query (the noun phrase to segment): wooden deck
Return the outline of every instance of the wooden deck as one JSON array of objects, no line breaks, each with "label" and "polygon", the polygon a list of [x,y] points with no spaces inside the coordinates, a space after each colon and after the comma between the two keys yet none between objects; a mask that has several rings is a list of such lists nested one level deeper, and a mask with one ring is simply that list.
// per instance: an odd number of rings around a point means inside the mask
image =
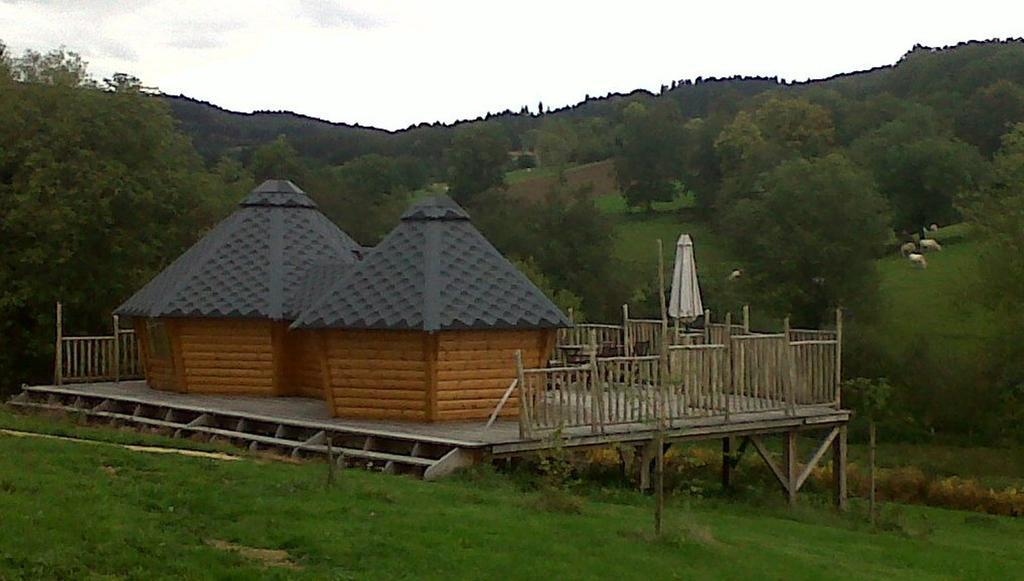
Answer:
[{"label": "wooden deck", "polygon": [[[269,398],[256,397],[193,395],[161,391],[149,388],[144,381],[124,381],[52,386],[26,386],[26,392],[110,399],[130,403],[178,409],[185,411],[226,415],[258,421],[292,424],[298,426],[481,449],[498,456],[541,450],[559,445],[568,447],[600,445],[615,442],[643,442],[651,439],[655,431],[652,425],[641,423],[610,426],[601,434],[587,428],[569,428],[558,433],[558,439],[551,435],[529,439],[520,437],[518,422],[511,420],[498,420],[488,428],[485,422],[443,422],[429,423],[331,418],[323,400],[295,397]],[[721,416],[692,418],[674,421],[666,433],[667,440],[695,440],[818,428],[847,423],[851,412],[822,405],[799,405],[792,414],[782,410],[735,413],[727,419]]]},{"label": "wooden deck", "polygon": [[[527,455],[548,449],[603,446],[614,443],[635,448],[641,457],[640,486],[647,487],[659,435],[650,423],[609,425],[602,431],[584,427],[572,427],[531,438],[521,437],[518,421],[500,420],[488,427],[485,422],[444,422],[430,423],[356,420],[330,417],[324,401],[306,398],[270,398],[191,395],[152,390],[142,380],[53,386],[27,386],[7,404],[29,410],[53,410],[84,415],[117,424],[163,430],[175,436],[225,440],[255,450],[266,449],[295,456],[324,455],[340,463],[434,479],[481,461]],[[723,448],[723,484],[729,485],[731,471],[750,444],[767,465],[792,503],[814,466],[831,450],[836,503],[844,507],[846,496],[846,428],[851,412],[826,405],[799,405],[789,410],[755,411],[674,420],[660,436],[666,445],[684,441],[721,440]],[[823,436],[813,455],[802,465],[797,457],[797,434],[807,432]],[[778,466],[761,439],[771,435],[783,436],[783,466]]]}]

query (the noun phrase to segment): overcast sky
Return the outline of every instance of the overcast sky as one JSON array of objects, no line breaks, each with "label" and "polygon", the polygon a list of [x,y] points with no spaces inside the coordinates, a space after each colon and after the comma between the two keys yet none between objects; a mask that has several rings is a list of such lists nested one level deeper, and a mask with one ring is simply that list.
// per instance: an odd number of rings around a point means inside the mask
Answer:
[{"label": "overcast sky", "polygon": [[643,88],[655,90],[663,83],[700,76],[763,75],[803,80],[893,63],[916,43],[935,47],[975,39],[1024,36],[1024,1],[814,1],[714,0],[658,2],[635,0],[623,2],[535,0],[489,1],[193,0],[0,0],[0,38],[16,51],[64,46],[83,55],[96,78],[124,71],[163,91],[207,100],[232,110],[285,109],[330,120],[397,129],[419,122],[450,121],[528,105],[535,111],[538,100],[554,108],[592,96]]}]

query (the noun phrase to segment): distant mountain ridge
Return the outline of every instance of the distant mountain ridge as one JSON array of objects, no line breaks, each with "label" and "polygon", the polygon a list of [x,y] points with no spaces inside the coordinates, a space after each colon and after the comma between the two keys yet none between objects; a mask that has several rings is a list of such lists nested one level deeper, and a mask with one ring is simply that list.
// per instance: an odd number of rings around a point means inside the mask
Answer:
[{"label": "distant mountain ridge", "polygon": [[423,123],[395,131],[341,122],[333,122],[288,111],[260,111],[240,113],[182,95],[162,95],[184,132],[191,137],[198,151],[210,161],[228,153],[245,157],[246,152],[284,134],[303,156],[324,164],[339,164],[362,154],[411,155],[428,160],[440,158],[455,126],[494,119],[505,127],[515,149],[520,148],[523,135],[549,118],[613,117],[621,100],[667,98],[676,100],[685,118],[702,117],[723,108],[736,109],[742,101],[768,91],[779,90],[799,93],[813,89],[830,89],[846,95],[863,96],[881,92],[932,102],[936,100],[930,93],[942,90],[949,100],[936,106],[955,107],[955,100],[965,98],[979,87],[999,79],[1024,84],[1024,39],[1017,39],[970,41],[942,48],[915,46],[896,63],[802,82],[789,82],[776,77],[742,76],[675,81],[663,86],[659,94],[639,89],[626,94],[613,93],[603,97],[588,97],[581,103],[542,113],[504,111],[449,124]]}]

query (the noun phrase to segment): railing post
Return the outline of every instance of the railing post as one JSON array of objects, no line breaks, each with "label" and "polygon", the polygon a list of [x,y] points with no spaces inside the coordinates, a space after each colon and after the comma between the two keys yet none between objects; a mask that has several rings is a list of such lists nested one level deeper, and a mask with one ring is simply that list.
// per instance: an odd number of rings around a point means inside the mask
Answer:
[{"label": "railing post", "polygon": [[602,400],[600,392],[601,386],[599,379],[597,363],[597,348],[595,344],[591,344],[589,352],[589,380],[588,385],[590,394],[591,422],[591,426],[592,432],[604,431],[604,425],[602,411]]},{"label": "railing post", "polygon": [[725,419],[727,423],[730,419],[730,411],[733,391],[733,372],[732,349],[732,337],[731,339],[732,323],[731,312],[727,312],[725,320],[726,326],[724,341],[725,349],[725,385],[722,387],[725,394]]},{"label": "railing post", "polygon": [[842,357],[843,323],[843,317],[842,308],[838,307],[835,312],[836,322],[836,334],[835,377],[835,393],[834,406],[836,410],[841,409],[841,405]]},{"label": "railing post", "polygon": [[629,322],[629,309],[628,304],[622,304],[622,326],[623,330],[622,334],[623,340],[623,354],[626,356],[632,356],[633,352],[633,339],[631,336]]},{"label": "railing post", "polygon": [[113,358],[113,377],[115,382],[119,382],[121,369],[119,322],[119,316],[115,314],[112,316],[113,322],[113,348],[112,352]]},{"label": "railing post", "polygon": [[793,358],[793,348],[790,341],[790,316],[784,318],[784,339],[782,343],[784,351],[783,358],[785,371],[787,406],[787,413],[790,415],[795,415],[795,393],[797,376]]},{"label": "railing post", "polygon": [[704,314],[704,344],[711,344],[711,312],[709,309],[705,309]]},{"label": "railing post", "polygon": [[668,313],[668,307],[665,296],[666,286],[665,282],[663,242],[660,238],[657,241],[658,263],[659,287],[659,302],[661,318],[661,344],[658,351],[664,351],[667,349]]},{"label": "railing post", "polygon": [[63,371],[62,367],[63,363],[62,318],[62,304],[58,301],[56,304],[56,333],[55,356],[54,379],[56,385],[61,386],[63,378]]},{"label": "railing post", "polygon": [[523,365],[522,350],[516,350],[515,356],[518,384],[519,414],[519,432],[520,438],[524,439],[531,436],[530,424],[531,420],[530,411],[528,403],[527,387]]},{"label": "railing post", "polygon": [[743,322],[744,334],[750,334],[750,320],[749,305],[743,305]]}]

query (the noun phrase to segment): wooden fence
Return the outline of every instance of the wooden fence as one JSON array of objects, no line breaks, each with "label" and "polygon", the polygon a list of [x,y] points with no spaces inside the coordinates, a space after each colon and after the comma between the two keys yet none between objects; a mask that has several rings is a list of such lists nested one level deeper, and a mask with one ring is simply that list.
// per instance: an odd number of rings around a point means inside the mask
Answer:
[{"label": "wooden fence", "polygon": [[[525,370],[519,360],[520,429],[524,438],[564,428],[590,428],[597,433],[615,425],[663,423],[670,426],[679,420],[697,417],[722,416],[728,421],[733,414],[781,411],[792,415],[802,405],[839,406],[842,325],[841,314],[837,310],[836,331],[792,330],[786,321],[783,333],[751,333],[748,325],[708,324],[702,333],[673,333],[673,342],[661,354],[600,357],[594,343],[587,351],[585,364]],[[629,340],[631,326],[626,322],[624,337]]]},{"label": "wooden fence", "polygon": [[112,334],[91,336],[63,336],[63,308],[59,302],[56,308],[56,333],[54,378],[55,384],[103,381],[118,381],[122,379],[140,379],[143,375],[138,342],[134,329],[121,329],[117,315],[112,317]]}]

